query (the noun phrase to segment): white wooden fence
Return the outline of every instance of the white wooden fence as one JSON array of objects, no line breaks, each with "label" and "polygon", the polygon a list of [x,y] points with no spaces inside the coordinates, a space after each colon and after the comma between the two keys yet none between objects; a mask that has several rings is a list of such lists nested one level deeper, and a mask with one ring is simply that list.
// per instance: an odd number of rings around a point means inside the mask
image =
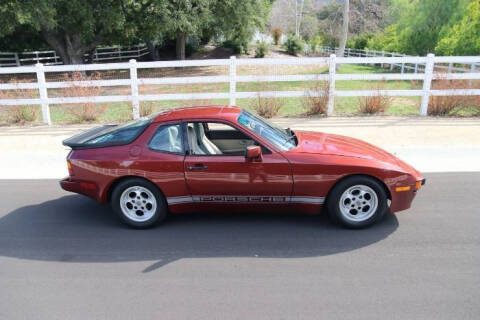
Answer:
[{"label": "white wooden fence", "polygon": [[[15,66],[32,65],[37,63],[41,63],[45,65],[58,65],[63,64],[61,59],[55,51],[33,51],[31,52],[0,52],[0,67],[8,67]],[[133,58],[138,59],[150,53],[145,45],[138,45],[130,47],[115,46],[111,47],[100,47],[96,48],[92,55],[86,54],[84,56],[86,62],[90,62],[89,59],[96,63],[102,62],[121,61],[125,61]]]},{"label": "white wooden fence", "polygon": [[[0,74],[36,73],[37,83],[0,83],[0,90],[37,89],[39,93],[39,98],[27,99],[0,99],[0,105],[41,105],[44,123],[51,123],[49,106],[55,104],[122,102],[132,102],[133,118],[139,118],[139,101],[211,99],[229,99],[229,105],[236,105],[236,99],[263,97],[303,97],[307,94],[319,96],[320,92],[298,91],[281,91],[237,92],[236,83],[257,82],[321,81],[329,81],[330,85],[328,107],[328,115],[333,114],[335,97],[374,96],[380,95],[395,96],[421,97],[420,115],[426,116],[430,96],[441,96],[480,95],[480,89],[431,90],[431,84],[433,79],[444,79],[459,80],[470,79],[480,80],[480,73],[471,72],[435,74],[433,70],[436,63],[480,63],[480,56],[462,57],[435,57],[432,53],[425,57],[337,57],[333,54],[328,58],[323,57],[315,58],[249,59],[237,59],[233,57],[226,59],[144,62],[131,61],[127,63],[49,66],[38,64],[33,67],[14,67],[0,68]],[[194,67],[197,66],[222,66],[229,67],[229,75],[181,77],[138,78],[136,70],[149,68]],[[425,73],[353,74],[336,74],[336,64],[402,64],[400,63],[425,64]],[[284,65],[329,65],[329,74],[258,75],[237,75],[237,67],[244,65],[258,66],[269,65],[275,66]],[[370,81],[375,80],[412,80],[423,81],[423,88],[419,90],[335,90],[335,82],[344,80]],[[166,84],[199,84],[202,83],[229,83],[229,92],[199,93],[139,94],[139,85]],[[130,79],[97,80],[68,82],[47,82],[44,74],[50,72],[66,72],[94,70],[122,70],[130,70]],[[72,86],[130,86],[130,95],[121,95],[77,97],[48,97],[48,89],[64,88]]]},{"label": "white wooden fence", "polygon": [[[392,52],[375,50],[346,48],[344,54],[345,57],[412,57],[405,54],[396,53]],[[425,63],[401,63],[383,64],[383,63],[378,65],[391,71],[395,71],[397,70],[402,74],[410,71],[414,73],[425,72]],[[456,66],[452,61],[447,64],[435,64],[435,70],[441,71],[449,73],[454,72],[474,72],[478,69],[480,69],[480,63],[462,63],[462,66]],[[320,48],[320,52],[324,54],[338,54],[339,48],[333,48],[324,46]]]}]

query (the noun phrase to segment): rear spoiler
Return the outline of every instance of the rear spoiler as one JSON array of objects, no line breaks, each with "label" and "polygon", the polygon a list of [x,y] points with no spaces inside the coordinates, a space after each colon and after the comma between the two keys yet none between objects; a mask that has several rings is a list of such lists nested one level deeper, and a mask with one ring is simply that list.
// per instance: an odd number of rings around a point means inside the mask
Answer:
[{"label": "rear spoiler", "polygon": [[93,145],[84,144],[89,140],[97,136],[100,136],[103,132],[118,125],[104,125],[102,126],[96,127],[86,131],[73,136],[65,140],[63,140],[62,144],[71,148],[75,149],[96,148],[101,146],[97,144]]}]

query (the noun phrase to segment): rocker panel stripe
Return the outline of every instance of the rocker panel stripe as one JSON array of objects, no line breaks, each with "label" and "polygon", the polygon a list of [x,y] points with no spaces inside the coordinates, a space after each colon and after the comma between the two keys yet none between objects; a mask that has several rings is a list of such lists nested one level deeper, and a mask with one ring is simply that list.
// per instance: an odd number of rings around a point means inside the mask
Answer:
[{"label": "rocker panel stripe", "polygon": [[167,198],[167,203],[170,205],[188,203],[249,203],[257,204],[266,203],[264,204],[273,203],[277,204],[284,203],[295,203],[318,204],[323,204],[326,198],[322,197],[296,196],[247,196],[225,195],[195,195],[193,196],[189,196],[171,197]]}]

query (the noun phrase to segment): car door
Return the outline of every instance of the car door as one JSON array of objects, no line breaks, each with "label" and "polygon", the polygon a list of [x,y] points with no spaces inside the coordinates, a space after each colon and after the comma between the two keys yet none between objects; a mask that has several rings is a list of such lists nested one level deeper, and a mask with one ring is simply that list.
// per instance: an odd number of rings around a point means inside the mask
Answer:
[{"label": "car door", "polygon": [[[223,152],[216,154],[203,154],[200,147],[196,153],[193,147],[196,139],[188,139],[189,150],[184,160],[185,177],[188,189],[194,202],[211,208],[216,205],[240,207],[250,206],[254,207],[277,206],[286,206],[292,193],[293,183],[290,164],[283,155],[263,147],[262,161],[248,161],[245,157],[244,153],[228,152],[235,143],[227,143]],[[238,136],[244,145],[260,144],[251,137],[231,124],[220,122],[224,125],[230,126],[232,131],[230,135],[222,133],[222,141],[230,140],[234,136]],[[211,127],[213,123],[219,123],[219,121],[204,121],[200,124],[204,127]],[[185,123],[187,134],[194,131],[192,127],[194,122]],[[211,137],[218,137],[218,133],[210,132]]]}]

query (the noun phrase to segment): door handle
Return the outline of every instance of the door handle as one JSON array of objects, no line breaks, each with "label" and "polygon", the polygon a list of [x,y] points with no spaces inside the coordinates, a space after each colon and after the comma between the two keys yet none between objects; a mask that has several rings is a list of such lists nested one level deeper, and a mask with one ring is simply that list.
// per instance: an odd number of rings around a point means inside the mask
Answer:
[{"label": "door handle", "polygon": [[208,166],[206,166],[199,164],[200,165],[189,166],[187,167],[189,171],[190,170],[207,170],[208,168]]}]

